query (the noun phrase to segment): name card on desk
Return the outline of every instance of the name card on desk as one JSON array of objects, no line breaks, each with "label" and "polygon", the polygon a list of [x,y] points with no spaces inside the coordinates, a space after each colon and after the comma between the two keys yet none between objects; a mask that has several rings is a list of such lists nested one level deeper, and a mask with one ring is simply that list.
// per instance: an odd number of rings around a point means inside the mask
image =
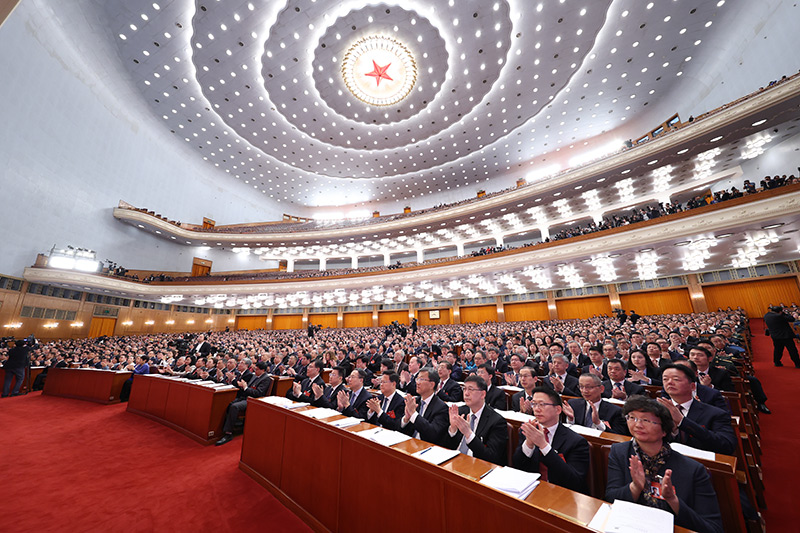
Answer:
[{"label": "name card on desk", "polygon": [[540,474],[527,472],[509,467],[499,466],[492,470],[480,480],[480,483],[488,486],[522,500],[526,499],[538,484],[540,478]]}]

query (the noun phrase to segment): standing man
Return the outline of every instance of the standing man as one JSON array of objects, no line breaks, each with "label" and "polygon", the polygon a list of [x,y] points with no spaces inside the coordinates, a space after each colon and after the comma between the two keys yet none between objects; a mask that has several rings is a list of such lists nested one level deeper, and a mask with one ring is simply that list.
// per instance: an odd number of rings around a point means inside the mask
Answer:
[{"label": "standing man", "polygon": [[783,355],[784,347],[788,352],[790,357],[794,363],[796,368],[800,368],[800,356],[794,341],[795,334],[791,326],[794,320],[789,314],[785,313],[781,306],[773,306],[768,313],[765,314],[764,319],[767,331],[772,340],[774,349],[773,354],[773,362],[776,367],[784,366],[781,361]]},{"label": "standing man", "polygon": [[25,377],[25,372],[29,365],[29,356],[31,349],[27,341],[21,340],[19,341],[9,341],[9,344],[14,342],[14,347],[9,349],[8,354],[8,358],[3,365],[5,372],[5,378],[3,386],[2,397],[8,397],[11,390],[11,380],[16,377],[16,382],[11,396],[18,396]]}]

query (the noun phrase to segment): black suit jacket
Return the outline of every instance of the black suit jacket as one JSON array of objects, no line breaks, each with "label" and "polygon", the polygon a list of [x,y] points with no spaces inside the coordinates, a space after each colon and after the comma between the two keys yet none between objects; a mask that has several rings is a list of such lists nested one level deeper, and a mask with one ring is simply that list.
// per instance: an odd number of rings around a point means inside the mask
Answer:
[{"label": "black suit jacket", "polygon": [[411,378],[409,382],[405,385],[401,385],[400,388],[403,392],[405,392],[414,396],[416,395],[416,380],[417,374],[411,374]]},{"label": "black suit jacket", "polygon": [[[717,498],[709,475],[704,466],[694,460],[672,451],[660,473],[662,476],[668,468],[672,470],[672,482],[680,503],[679,512],[675,518],[675,525],[697,531],[716,533],[723,533],[722,519]],[[605,499],[610,502],[617,500],[632,501],[629,485],[631,481],[629,466],[629,458],[634,454],[633,445],[631,441],[612,444],[609,457],[608,478]],[[637,503],[644,503],[641,495]]]},{"label": "black suit jacket", "polygon": [[505,391],[493,385],[489,389],[486,394],[485,403],[495,409],[503,410],[503,411],[507,410],[507,404],[506,395]]},{"label": "black suit jacket", "polygon": [[731,417],[727,412],[712,406],[697,401],[693,401],[690,408],[678,428],[679,432],[674,440],[695,448],[727,455],[733,455],[736,448],[736,438],[731,423]]},{"label": "black suit jacket", "polygon": [[764,318],[766,329],[770,337],[774,339],[790,339],[794,338],[795,334],[792,328],[793,318],[787,314],[783,313],[776,313],[771,311],[765,314]]},{"label": "black suit jacket", "polygon": [[[204,356],[209,354],[211,351],[211,345],[205,340],[202,344],[194,346],[191,351],[192,354],[197,354],[198,352]],[[197,349],[199,345],[199,350]]]},{"label": "black suit jacket", "polygon": [[513,467],[530,472],[539,472],[540,463],[547,467],[548,482],[579,492],[588,493],[587,476],[589,470],[590,454],[590,448],[588,443],[583,437],[559,423],[551,442],[551,449],[549,453],[543,456],[538,448],[534,448],[531,458],[526,456],[522,449],[522,445],[525,441],[524,436],[520,435],[520,444],[513,456]]},{"label": "black suit jacket", "polygon": [[729,372],[725,369],[713,366],[709,366],[707,370],[708,375],[711,377],[711,381],[714,389],[722,391],[734,392],[735,388]]},{"label": "black suit jacket", "polygon": [[[480,419],[474,431],[475,436],[468,445],[474,457],[491,462],[498,465],[507,465],[507,455],[508,435],[507,424],[504,418],[488,405],[484,405]],[[447,447],[457,450],[464,436],[458,430],[454,436],[449,436],[449,423],[448,421]],[[459,408],[459,414],[468,415],[471,409],[467,406],[463,406]]]},{"label": "black suit jacket", "polygon": [[[616,434],[629,435],[628,429],[620,407],[612,404],[601,399],[599,411],[599,417],[601,421],[606,422],[611,426],[605,430]],[[585,425],[584,422],[586,414],[587,404],[586,400],[582,399],[569,399],[568,403],[575,413],[574,423],[580,425]]]},{"label": "black suit jacket", "polygon": [[[609,379],[607,371],[607,367],[605,362],[603,362],[601,370],[602,375],[600,376],[601,380],[605,380]],[[581,367],[581,375],[590,374],[590,369],[593,365],[591,363]]]},{"label": "black suit jacket", "polygon": [[511,401],[511,410],[513,411],[520,412],[520,405],[521,401],[527,394],[524,389],[516,393],[512,396]]},{"label": "black suit jacket", "polygon": [[341,413],[346,416],[366,419],[368,409],[366,403],[371,396],[366,387],[362,387],[354,401],[351,400],[350,404]]},{"label": "black suit jacket", "polygon": [[257,398],[266,396],[272,382],[272,377],[265,372],[261,376],[257,376],[254,374],[246,389],[237,391],[237,399],[245,399],[249,397]]},{"label": "black suit jacket", "polygon": [[307,377],[301,381],[301,392],[299,396],[294,395],[293,389],[289,389],[286,394],[286,397],[294,401],[312,403],[314,398],[312,385],[316,384],[323,388],[326,386],[322,378],[319,374],[313,381]]},{"label": "black suit jacket", "polygon": [[345,390],[344,384],[340,384],[333,388],[328,385],[325,386],[322,397],[312,400],[311,404],[316,407],[320,407],[336,409],[337,405],[337,396],[339,391]]},{"label": "black suit jacket", "polygon": [[[579,380],[571,374],[565,374],[564,387],[560,394],[570,396],[580,397],[579,388]],[[541,379],[540,383],[543,385],[555,390],[554,387],[548,378],[550,376],[546,376]]]},{"label": "black suit jacket", "polygon": [[440,398],[446,402],[459,402],[463,401],[463,391],[459,383],[454,380],[451,376],[444,385],[437,393]]},{"label": "black suit jacket", "polygon": [[[378,418],[370,411],[367,412],[367,421],[385,428],[397,431],[401,429],[401,421],[404,414],[405,406],[404,398],[400,394],[395,393],[392,398],[387,409]],[[385,397],[381,394],[377,398],[382,405]]]},{"label": "black suit jacket", "polygon": [[[627,380],[623,381],[623,389],[627,396],[629,397],[633,395],[646,395],[646,390],[642,386]],[[600,395],[604,398],[612,398],[612,384],[611,380],[603,380],[604,392]]]},{"label": "black suit jacket", "polygon": [[718,389],[710,388],[698,383],[697,386],[697,399],[705,404],[713,406],[727,412],[729,415],[732,414],[728,403],[722,394]]},{"label": "black suit jacket", "polygon": [[[448,433],[449,423],[449,418],[448,407],[443,400],[434,393],[429,399],[430,404],[425,409],[424,415],[420,416],[418,415],[413,423],[411,422],[401,429],[407,435],[413,436],[415,432],[419,433],[419,439],[441,446],[445,447],[449,445],[449,437]],[[418,406],[421,406],[421,399],[417,398]]]}]

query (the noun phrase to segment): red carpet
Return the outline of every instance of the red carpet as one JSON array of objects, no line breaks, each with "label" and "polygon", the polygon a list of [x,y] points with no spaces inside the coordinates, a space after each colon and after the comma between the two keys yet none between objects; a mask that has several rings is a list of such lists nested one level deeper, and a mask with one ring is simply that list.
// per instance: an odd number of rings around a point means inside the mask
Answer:
[{"label": "red carpet", "polygon": [[783,359],[784,367],[775,367],[772,362],[772,342],[764,333],[763,319],[752,319],[751,324],[755,373],[762,382],[769,400],[767,404],[772,412],[771,415],[761,415],[759,419],[761,431],[762,453],[762,469],[765,486],[765,495],[768,507],[763,513],[768,530],[786,532],[800,530],[797,520],[798,515],[797,502],[797,481],[800,476],[800,455],[797,448],[800,441],[800,419],[797,408],[797,389],[800,385],[800,369],[796,369],[788,355],[784,353]]},{"label": "red carpet", "polygon": [[125,411],[126,405],[105,406],[33,393],[29,395],[0,400],[0,469],[3,479],[0,491],[0,516],[4,517],[3,532],[58,531],[201,531],[234,532],[251,531],[289,532],[310,531],[306,525],[284,507],[266,490],[238,469],[242,437],[222,447],[205,447],[176,432],[157,423]]}]

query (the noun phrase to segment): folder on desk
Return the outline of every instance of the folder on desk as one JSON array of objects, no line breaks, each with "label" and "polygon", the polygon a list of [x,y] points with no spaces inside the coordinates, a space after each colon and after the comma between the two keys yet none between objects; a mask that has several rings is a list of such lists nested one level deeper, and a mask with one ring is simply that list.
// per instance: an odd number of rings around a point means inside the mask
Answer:
[{"label": "folder on desk", "polygon": [[540,474],[527,472],[509,467],[498,466],[479,481],[481,483],[519,499],[525,499],[539,483]]},{"label": "folder on desk", "polygon": [[300,412],[301,414],[318,420],[335,416],[342,414],[334,409],[326,408],[314,408],[316,409],[311,409]]},{"label": "folder on desk", "polygon": [[459,455],[459,451],[440,447],[435,445],[412,454],[413,456],[433,464],[440,465],[449,460]]},{"label": "folder on desk", "polygon": [[347,417],[329,422],[327,422],[331,425],[340,429],[343,429],[357,425],[365,421],[361,419],[353,417]]},{"label": "folder on desk", "polygon": [[379,444],[390,447],[410,439],[412,437],[399,432],[382,428],[372,428],[370,429],[358,432],[356,434]]},{"label": "folder on desk", "polygon": [[521,387],[509,385],[502,385],[497,388],[507,391],[516,392],[514,393],[519,392],[523,390],[523,388]]},{"label": "folder on desk", "polygon": [[605,533],[670,533],[674,531],[674,516],[669,512],[656,508],[640,505],[617,499],[612,505],[605,528]]}]

